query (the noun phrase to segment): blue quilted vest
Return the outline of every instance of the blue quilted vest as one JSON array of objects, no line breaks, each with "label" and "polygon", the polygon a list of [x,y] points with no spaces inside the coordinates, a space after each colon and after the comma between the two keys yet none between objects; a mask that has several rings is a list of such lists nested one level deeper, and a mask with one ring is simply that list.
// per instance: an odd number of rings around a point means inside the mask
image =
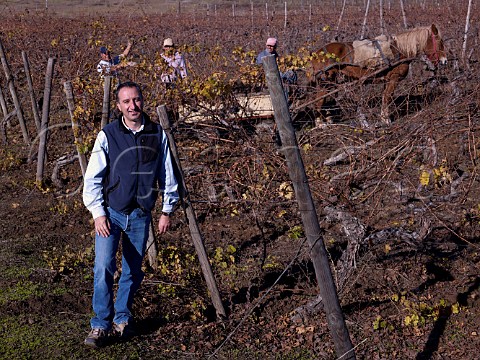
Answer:
[{"label": "blue quilted vest", "polygon": [[103,186],[104,197],[106,204],[115,210],[128,215],[136,208],[140,208],[145,211],[152,211],[158,196],[158,167],[163,159],[162,146],[162,131],[161,126],[152,122],[144,113],[144,129],[140,132],[134,134],[125,127],[120,118],[102,128],[108,140],[107,172]]}]

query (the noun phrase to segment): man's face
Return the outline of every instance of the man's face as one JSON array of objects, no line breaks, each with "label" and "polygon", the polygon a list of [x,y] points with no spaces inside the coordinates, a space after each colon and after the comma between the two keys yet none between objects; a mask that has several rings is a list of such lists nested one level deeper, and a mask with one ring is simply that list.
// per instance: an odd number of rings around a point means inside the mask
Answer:
[{"label": "man's face", "polygon": [[174,49],[173,46],[168,45],[164,45],[163,48],[165,53],[168,54],[172,54],[174,53]]},{"label": "man's face", "polygon": [[101,59],[104,60],[109,60],[110,56],[109,56],[108,52],[106,53],[101,53]]},{"label": "man's face", "polygon": [[267,47],[266,47],[269,52],[269,53],[273,53],[275,51],[276,47],[276,45],[267,45]]},{"label": "man's face", "polygon": [[122,113],[126,122],[132,122],[136,123],[140,122],[142,118],[143,104],[143,99],[138,91],[135,87],[125,87],[121,88],[118,94],[118,98],[117,107]]}]

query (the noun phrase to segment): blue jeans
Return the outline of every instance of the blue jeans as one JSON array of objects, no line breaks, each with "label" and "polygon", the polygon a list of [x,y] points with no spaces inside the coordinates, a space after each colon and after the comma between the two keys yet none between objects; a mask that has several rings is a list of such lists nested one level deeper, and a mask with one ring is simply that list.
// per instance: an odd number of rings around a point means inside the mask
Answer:
[{"label": "blue jeans", "polygon": [[[91,327],[110,330],[112,326],[112,321],[118,324],[129,322],[132,316],[131,311],[134,295],[143,280],[144,274],[141,268],[147,242],[151,217],[151,213],[144,212],[140,209],[136,209],[127,216],[108,207],[107,214],[111,226],[109,238],[96,235],[95,242],[94,288],[93,299],[93,310],[95,315],[91,320]],[[115,304],[113,300],[113,291],[114,275],[116,271],[116,256],[122,231],[124,235],[122,241],[122,271],[120,276]]]}]

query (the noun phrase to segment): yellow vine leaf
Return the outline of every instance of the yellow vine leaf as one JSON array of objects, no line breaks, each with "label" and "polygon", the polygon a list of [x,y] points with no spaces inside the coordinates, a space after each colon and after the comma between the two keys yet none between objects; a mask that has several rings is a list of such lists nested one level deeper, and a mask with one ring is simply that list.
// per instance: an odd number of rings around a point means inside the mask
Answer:
[{"label": "yellow vine leaf", "polygon": [[451,310],[452,308],[452,313],[454,314],[458,314],[460,310],[459,308],[459,304],[457,303],[456,303],[452,305]]},{"label": "yellow vine leaf", "polygon": [[307,143],[303,145],[303,151],[306,152],[307,152],[312,149],[312,145],[308,143]]},{"label": "yellow vine leaf", "polygon": [[421,185],[426,186],[429,184],[430,176],[429,172],[424,170],[421,174],[420,177],[420,181]]},{"label": "yellow vine leaf", "polygon": [[386,244],[385,247],[385,253],[388,254],[390,252],[391,248],[392,247],[388,244]]}]

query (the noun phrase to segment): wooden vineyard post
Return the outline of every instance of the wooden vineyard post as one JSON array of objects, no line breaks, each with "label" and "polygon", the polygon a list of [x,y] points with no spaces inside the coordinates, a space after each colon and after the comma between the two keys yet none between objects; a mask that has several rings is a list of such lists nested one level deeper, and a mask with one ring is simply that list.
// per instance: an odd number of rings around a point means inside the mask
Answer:
[{"label": "wooden vineyard post", "polygon": [[311,257],[325,310],[329,329],[335,345],[337,356],[342,359],[355,359],[355,354],[346,325],[329,264],[329,260],[326,252],[320,227],[300,152],[298,146],[287,103],[275,58],[272,54],[263,58],[263,65],[265,70],[267,82],[273,106],[275,122],[277,126],[282,144],[281,151],[286,158],[289,174],[292,181],[307,240],[311,249]]},{"label": "wooden vineyard post", "polygon": [[111,81],[112,77],[110,76],[105,76],[104,81],[104,91],[103,104],[102,111],[101,128],[105,127],[108,123],[109,122],[110,110],[110,99],[111,85]]},{"label": "wooden vineyard post", "polygon": [[51,89],[53,72],[55,58],[49,58],[48,61],[46,74],[45,81],[45,85],[43,101],[42,117],[41,126],[39,134],[39,146],[37,164],[36,182],[40,186],[43,180],[47,136],[48,134],[48,125],[50,106]]},{"label": "wooden vineyard post", "polygon": [[3,120],[0,121],[0,130],[2,138],[3,143],[5,144],[7,143],[6,128],[7,124],[9,124],[10,118],[15,115],[16,111],[15,110],[8,114],[8,110],[7,105],[4,98],[3,93],[0,86],[0,106],[2,109],[3,116]]},{"label": "wooden vineyard post", "polygon": [[4,118],[6,118],[8,114],[8,110],[7,107],[3,94],[1,87],[0,88],[0,106],[2,109],[3,114]]},{"label": "wooden vineyard post", "polygon": [[345,12],[346,0],[343,0],[343,3],[341,13],[340,13],[336,29],[338,31],[343,18],[344,12]]},{"label": "wooden vineyard post", "polygon": [[365,35],[366,29],[367,20],[369,11],[370,4],[370,0],[367,0],[367,1],[364,18],[363,21],[362,30],[361,34],[360,39],[363,40]]},{"label": "wooden vineyard post", "polygon": [[157,245],[155,239],[155,230],[153,226],[153,221],[151,221],[149,227],[149,236],[147,240],[147,258],[150,265],[153,269],[157,269],[158,267],[158,259],[157,261],[158,252]]},{"label": "wooden vineyard post", "polygon": [[252,0],[250,3],[251,22],[251,25],[253,29],[254,23],[254,5]]},{"label": "wooden vineyard post", "polygon": [[171,132],[170,120],[169,120],[165,105],[157,107],[157,113],[160,119],[160,123],[167,135],[171,152],[178,171],[176,175],[178,183],[179,192],[181,203],[185,213],[192,238],[207,285],[214,306],[216,310],[217,317],[226,318],[226,313],[222,303],[219,291],[211,267],[206,251],[201,234],[185,183],[181,166],[179,159],[175,141]]},{"label": "wooden vineyard post", "polygon": [[64,89],[66,96],[69,113],[71,120],[74,137],[80,165],[82,174],[84,177],[86,170],[87,166],[87,162],[85,154],[81,148],[81,144],[83,143],[83,139],[80,132],[80,128],[77,119],[74,114],[75,108],[73,89],[72,84],[69,80],[64,83]]},{"label": "wooden vineyard post", "polygon": [[25,51],[22,51],[22,56],[24,64],[25,73],[29,90],[29,92],[32,104],[32,110],[34,117],[35,123],[37,130],[37,132],[40,132],[41,124],[38,108],[35,95],[33,84],[31,76],[29,63],[27,55]]},{"label": "wooden vineyard post", "polygon": [[469,0],[468,5],[466,20],[465,25],[464,35],[462,49],[462,59],[464,63],[468,65],[468,60],[466,57],[467,41],[468,37],[468,33],[470,25],[471,10],[472,4],[472,0]]},{"label": "wooden vineyard post", "polygon": [[384,13],[383,6],[383,0],[379,0],[379,4],[380,20],[380,28],[381,34],[385,34],[385,25],[383,13]]},{"label": "wooden vineyard post", "polygon": [[26,144],[30,144],[30,142],[22,111],[20,102],[17,96],[14,84],[14,79],[11,73],[6,57],[3,46],[0,40],[0,58],[5,72],[5,76],[7,80],[14,105],[16,109],[16,114],[18,118],[24,140]]},{"label": "wooden vineyard post", "polygon": [[404,3],[403,0],[400,0],[400,4],[402,15],[404,27],[406,30],[408,27],[405,11]]}]

